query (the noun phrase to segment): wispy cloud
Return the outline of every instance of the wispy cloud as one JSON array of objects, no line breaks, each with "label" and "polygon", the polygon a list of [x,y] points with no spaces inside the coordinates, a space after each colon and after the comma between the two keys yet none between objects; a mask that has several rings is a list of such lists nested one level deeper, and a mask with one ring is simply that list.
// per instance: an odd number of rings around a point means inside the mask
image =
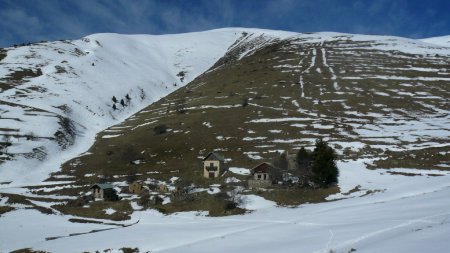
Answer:
[{"label": "wispy cloud", "polygon": [[356,0],[257,0],[195,0],[191,1],[179,0],[50,0],[39,1],[18,0],[0,0],[0,46],[6,46],[16,43],[35,41],[44,39],[51,40],[66,38],[78,38],[89,34],[103,32],[132,33],[145,33],[156,34],[186,32],[232,26],[267,28],[302,32],[311,31],[331,31],[373,34],[389,34],[416,37],[450,34],[450,21],[446,10],[450,9],[450,2],[443,0],[428,1],[414,0],[374,0],[370,1]]}]

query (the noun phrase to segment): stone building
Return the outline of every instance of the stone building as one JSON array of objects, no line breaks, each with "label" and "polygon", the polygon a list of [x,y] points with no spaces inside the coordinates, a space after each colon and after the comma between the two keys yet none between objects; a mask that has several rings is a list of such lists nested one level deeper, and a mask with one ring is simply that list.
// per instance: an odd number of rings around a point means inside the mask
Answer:
[{"label": "stone building", "polygon": [[136,181],[134,182],[133,182],[128,185],[129,189],[129,193],[134,194],[140,194],[142,193],[144,189],[143,184],[141,181]]},{"label": "stone building", "polygon": [[225,159],[220,155],[214,152],[210,152],[203,160],[203,174],[205,178],[216,178],[223,174],[225,172],[226,168]]},{"label": "stone building", "polygon": [[275,180],[275,182],[280,179],[280,174],[281,176],[279,169],[273,166],[272,164],[264,162],[255,167],[251,170],[251,174],[252,176],[248,181],[248,186],[251,188],[265,188],[271,186]]},{"label": "stone building", "polygon": [[92,194],[92,196],[96,199],[102,199],[108,201],[115,201],[119,199],[119,198],[116,192],[111,184],[96,184],[90,187]]},{"label": "stone building", "polygon": [[160,183],[158,187],[158,191],[161,193],[165,193],[170,191],[169,190],[168,185],[164,183]]}]

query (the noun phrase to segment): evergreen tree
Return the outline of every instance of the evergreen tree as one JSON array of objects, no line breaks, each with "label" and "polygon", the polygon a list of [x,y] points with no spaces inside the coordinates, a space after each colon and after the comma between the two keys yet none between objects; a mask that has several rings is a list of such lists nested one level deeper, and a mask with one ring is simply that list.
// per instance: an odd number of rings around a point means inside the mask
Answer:
[{"label": "evergreen tree", "polygon": [[286,152],[284,152],[279,155],[279,156],[275,158],[273,162],[274,166],[275,166],[281,169],[288,169],[288,163],[287,156]]},{"label": "evergreen tree", "polygon": [[112,98],[112,101],[115,103],[117,103],[117,99],[114,95]]},{"label": "evergreen tree", "polygon": [[288,153],[284,152],[280,155],[280,168],[283,169],[288,169],[288,161],[287,154]]},{"label": "evergreen tree", "polygon": [[166,125],[164,124],[160,124],[156,126],[153,129],[153,130],[155,134],[155,135],[159,135],[167,132],[167,128],[168,129]]},{"label": "evergreen tree", "polygon": [[300,168],[304,169],[310,166],[311,160],[311,154],[303,147],[298,151],[297,156],[297,162]]},{"label": "evergreen tree", "polygon": [[318,139],[316,142],[315,148],[312,154],[312,171],[314,175],[313,179],[315,183],[323,187],[327,187],[329,184],[337,183],[338,179],[338,169],[335,162],[335,157],[334,150],[324,141],[322,139]]},{"label": "evergreen tree", "polygon": [[117,108],[115,104],[114,103],[112,107],[114,111],[115,110],[117,109]]},{"label": "evergreen tree", "polygon": [[144,91],[144,89],[140,88],[140,97],[142,100],[145,99],[146,95]]},{"label": "evergreen tree", "polygon": [[242,108],[243,107],[249,106],[248,105],[249,98],[245,97],[243,100],[242,104]]},{"label": "evergreen tree", "polygon": [[120,104],[124,107],[125,107],[125,103],[123,99],[121,99]]}]

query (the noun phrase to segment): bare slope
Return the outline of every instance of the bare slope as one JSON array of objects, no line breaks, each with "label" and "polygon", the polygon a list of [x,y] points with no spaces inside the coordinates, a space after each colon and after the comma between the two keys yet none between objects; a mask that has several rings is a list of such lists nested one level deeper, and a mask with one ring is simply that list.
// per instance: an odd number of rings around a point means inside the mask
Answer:
[{"label": "bare slope", "polygon": [[[96,142],[86,155],[74,159],[64,165],[63,174],[74,176],[81,180],[95,181],[98,176],[113,176],[140,173],[147,177],[145,173],[162,172],[151,176],[167,179],[174,175],[199,181],[201,177],[200,160],[209,151],[218,151],[229,159],[231,166],[251,167],[275,156],[277,152],[284,150],[294,152],[301,146],[311,147],[317,138],[327,138],[337,149],[342,158],[366,157],[380,159],[378,166],[447,169],[449,165],[450,148],[448,144],[450,133],[449,99],[450,89],[449,49],[413,40],[394,37],[353,35],[332,33],[300,34],[292,37],[275,39],[244,32],[242,37],[214,67],[189,84],[146,108],[123,122],[104,131],[97,136]],[[160,134],[155,133],[154,128],[162,123],[168,127],[168,132]]]}]

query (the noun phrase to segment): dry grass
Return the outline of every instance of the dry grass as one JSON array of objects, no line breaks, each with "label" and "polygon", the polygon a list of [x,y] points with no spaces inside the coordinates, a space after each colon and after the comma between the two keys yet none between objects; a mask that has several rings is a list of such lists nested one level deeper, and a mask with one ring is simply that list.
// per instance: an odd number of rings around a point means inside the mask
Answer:
[{"label": "dry grass", "polygon": [[47,253],[49,252],[37,250],[34,250],[30,248],[25,248],[23,249],[22,249],[11,251],[11,253]]},{"label": "dry grass", "polygon": [[[402,109],[406,103],[411,111],[429,111],[407,95],[401,99],[379,95],[369,91],[381,91],[392,94],[392,89],[421,91],[422,89],[436,96],[435,90],[422,87],[407,88],[401,86],[402,81],[357,80],[338,80],[343,92],[336,95],[330,75],[323,65],[322,52],[317,49],[316,66],[307,73],[302,73],[303,79],[308,88],[304,91],[307,98],[301,98],[299,90],[299,73],[305,71],[312,59],[310,52],[315,45],[297,46],[293,54],[289,41],[274,45],[270,45],[234,64],[227,64],[198,78],[189,84],[143,110],[118,126],[123,135],[119,137],[103,139],[103,135],[112,134],[107,132],[99,134],[96,142],[89,152],[94,154],[76,158],[80,161],[74,165],[74,159],[63,166],[63,171],[85,181],[84,174],[91,173],[108,176],[120,174],[141,173],[158,170],[162,174],[151,174],[156,178],[166,180],[174,175],[194,181],[201,175],[200,156],[217,149],[228,158],[232,159],[231,166],[252,167],[260,162],[248,157],[245,152],[256,152],[267,161],[275,156],[274,150],[288,150],[295,151],[301,145],[312,145],[311,141],[321,136],[327,136],[333,141],[363,141],[356,136],[351,123],[365,121],[370,123],[376,121],[377,117],[361,114],[370,113],[388,114],[373,104],[382,104],[394,111]],[[403,67],[411,62],[406,57],[416,60],[414,56],[397,53],[392,56],[383,55],[374,50],[362,50],[360,55],[349,56],[343,51],[325,44],[329,64],[336,72],[345,71],[345,76],[359,76],[363,74],[388,74],[379,69],[367,69],[362,72],[355,72],[354,66],[358,64],[382,64],[390,68]],[[370,146],[384,143],[380,140],[368,138],[366,148],[357,152],[352,151],[344,153],[343,158],[355,158],[365,156],[384,156],[384,151]],[[264,123],[253,123],[248,121],[257,118],[281,118],[283,117],[313,118],[302,122],[306,125],[301,128],[292,126],[292,122]],[[301,58],[305,59],[303,65],[298,68],[298,72],[282,72],[283,69],[273,67],[282,63],[296,65]],[[181,99],[186,100],[187,113],[177,113],[175,103]],[[160,124],[164,124],[172,130],[162,134],[154,135],[153,128]],[[361,115],[347,115],[349,109],[342,107],[342,100]],[[312,120],[334,128],[322,129],[313,127]],[[300,112],[291,100],[296,100],[302,110],[311,112],[314,116]],[[244,137],[258,137],[260,135],[267,139],[243,141]],[[297,139],[300,141],[289,143],[272,141],[277,140]],[[231,108],[219,108],[201,107],[210,105],[217,106],[238,106]],[[430,66],[425,60],[417,59],[418,64]],[[247,97],[250,105],[244,107],[240,106]],[[137,165],[129,163],[138,159],[144,162]],[[414,76],[418,74],[410,71],[402,74]],[[322,70],[321,74],[314,72],[318,65]],[[158,121],[141,127],[136,127],[154,120]],[[213,127],[204,126],[203,122],[209,122]],[[279,133],[269,132],[274,129],[281,131]],[[222,136],[226,138],[219,141],[218,136]],[[358,46],[365,43],[353,43]],[[250,135],[249,130],[256,132]],[[305,54],[300,57],[297,53]],[[319,97],[321,102],[317,103]]]},{"label": "dry grass", "polygon": [[[433,148],[425,148],[418,150],[405,151],[395,152],[392,151],[388,153],[388,159],[384,160],[380,160],[376,161],[372,168],[408,168],[425,169],[450,170],[450,146],[443,146],[445,147]],[[442,167],[442,165],[446,165],[448,167]]]},{"label": "dry grass", "polygon": [[14,194],[10,194],[2,193],[2,196],[6,197],[9,199],[5,202],[8,204],[18,204],[29,205],[33,205],[27,198],[27,197],[20,195]]},{"label": "dry grass", "polygon": [[213,195],[203,192],[195,194],[191,194],[187,199],[183,200],[172,201],[171,203],[155,207],[161,212],[170,214],[170,213],[186,211],[208,211],[210,216],[217,216],[232,215],[241,214],[245,213],[245,210],[237,207],[233,209],[227,205],[231,204],[223,194],[215,194]]},{"label": "dry grass", "polygon": [[[301,146],[311,147],[315,139],[322,137],[341,143],[361,142],[366,146],[358,150],[341,148],[343,159],[355,159],[363,157],[382,157],[387,159],[378,161],[375,167],[393,167],[436,168],[437,162],[449,157],[424,156],[419,159],[409,158],[400,153],[390,152],[371,146],[378,145],[391,145],[389,141],[373,138],[362,139],[354,128],[361,126],[375,126],[380,116],[395,117],[392,125],[396,125],[396,119],[416,120],[414,115],[429,115],[434,112],[420,103],[416,97],[398,95],[399,91],[409,93],[426,92],[432,96],[442,97],[442,90],[448,91],[448,84],[429,80],[423,85],[404,86],[402,80],[344,79],[339,77],[360,77],[364,75],[396,75],[410,77],[435,75],[411,70],[391,71],[397,68],[407,69],[412,63],[418,67],[445,68],[447,59],[443,58],[438,61],[395,52],[383,52],[357,48],[368,45],[368,42],[339,41],[345,45],[356,49],[351,51],[333,42],[323,44],[326,53],[327,63],[338,77],[339,89],[335,89],[332,77],[323,60],[323,53],[317,44],[307,44],[299,45],[287,41],[264,47],[250,56],[236,62],[236,55],[229,54],[218,62],[215,69],[200,76],[189,84],[146,108],[122,123],[98,134],[95,144],[88,151],[92,154],[72,159],[63,165],[61,174],[74,176],[79,184],[89,184],[103,181],[122,181],[130,174],[137,174],[139,179],[152,178],[167,181],[174,176],[181,177],[185,184],[192,183],[203,188],[215,183],[223,184],[223,178],[211,180],[202,178],[201,157],[214,149],[231,160],[230,166],[251,168],[263,161],[269,161],[277,155],[275,150],[287,150],[294,152]],[[322,201],[330,194],[337,192],[338,188],[316,189],[276,189],[258,194],[283,205],[296,205],[308,202],[313,203]],[[210,196],[192,202],[178,202],[162,206],[161,211],[168,212],[198,210],[208,210],[212,214],[223,214],[222,202]],[[285,122],[255,123],[250,120],[261,118],[283,118],[288,117],[305,119],[299,122]],[[426,99],[427,103],[442,109],[450,109],[449,105],[442,104],[441,100]],[[155,134],[153,128],[164,123],[170,130],[165,133]],[[186,101],[186,113],[177,113],[177,103],[182,100]],[[249,157],[245,152],[255,152],[263,158],[257,161]],[[313,59],[312,51],[316,47],[315,65],[306,72]],[[300,83],[300,74],[304,85],[305,96],[301,98]],[[296,69],[282,69],[285,64],[297,65]],[[77,190],[65,190],[64,194],[77,195]],[[415,144],[428,143],[430,139],[417,140]],[[121,136],[113,138],[101,138],[112,134]],[[244,139],[248,137],[265,137],[262,139]],[[431,140],[440,144],[446,140]],[[300,122],[304,126],[296,126],[292,124]],[[91,177],[85,177],[86,173],[96,175]],[[140,164],[132,164],[136,160],[140,160]],[[248,101],[248,105],[243,106],[243,101]],[[399,141],[399,145],[410,145]],[[435,154],[443,149],[436,149]],[[327,126],[321,129],[318,125]]]},{"label": "dry grass", "polygon": [[0,63],[7,55],[7,51],[4,49],[0,48]]},{"label": "dry grass", "polygon": [[[5,202],[8,204],[21,204],[27,206],[24,208],[30,209],[34,209],[44,214],[52,214],[54,213],[52,209],[34,204],[30,200],[40,201],[47,202],[53,202],[56,200],[47,198],[32,197],[29,197],[16,194],[10,194],[2,193],[1,195],[8,198],[9,199]],[[0,207],[1,208],[6,208],[3,210],[8,210],[9,206],[4,206],[6,207]],[[58,201],[62,201],[64,200],[60,200]]]},{"label": "dry grass", "polygon": [[15,210],[15,208],[8,206],[0,206],[0,216],[5,213]]},{"label": "dry grass", "polygon": [[317,189],[295,188],[275,188],[269,191],[265,191],[257,192],[256,193],[269,200],[271,200],[282,206],[295,206],[307,203],[314,203],[325,202],[328,196],[339,192],[339,187],[330,187],[325,189]]},{"label": "dry grass", "polygon": [[[63,213],[81,217],[102,219],[106,219],[118,221],[130,219],[130,215],[133,211],[129,201],[125,200],[113,202],[104,201],[100,201],[92,202],[87,205],[89,207],[82,207],[63,205],[55,205],[51,207]],[[116,212],[110,215],[106,214],[104,210],[109,208],[113,208]]]}]

